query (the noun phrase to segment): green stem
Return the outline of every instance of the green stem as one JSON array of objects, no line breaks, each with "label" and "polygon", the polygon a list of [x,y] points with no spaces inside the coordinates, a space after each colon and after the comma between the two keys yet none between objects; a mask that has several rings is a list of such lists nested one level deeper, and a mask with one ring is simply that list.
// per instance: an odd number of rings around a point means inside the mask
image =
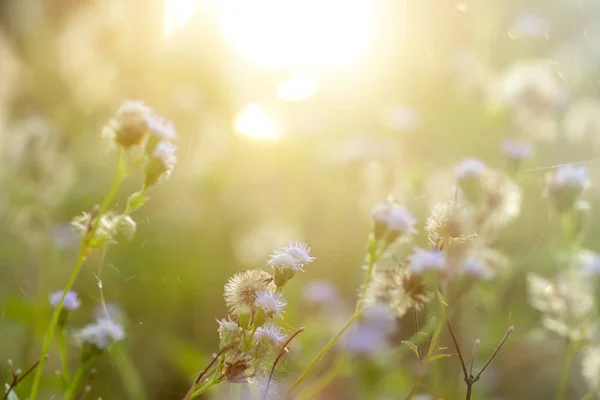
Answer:
[{"label": "green stem", "polygon": [[[350,317],[336,334],[316,356],[304,371],[293,383],[285,394],[284,399],[289,397],[291,393],[308,375],[316,365],[335,344],[348,328],[361,316],[367,291],[370,284],[375,265],[379,257],[377,251],[377,246],[373,246],[373,250],[370,249],[368,257],[368,263],[366,276],[363,288],[359,297],[354,314]],[[379,254],[382,254],[385,250],[385,246],[384,248]]]},{"label": "green stem", "polygon": [[88,250],[89,238],[93,238],[103,214],[108,208],[112,202],[125,175],[124,158],[125,153],[122,149],[119,155],[119,164],[117,174],[109,193],[103,202],[91,228],[82,239],[78,255],[70,275],[65,286],[61,297],[53,312],[51,320],[45,335],[39,365],[35,373],[30,395],[29,400],[36,400],[39,389],[46,359],[51,345],[66,295],[71,289],[78,275],[86,256]]},{"label": "green stem", "polygon": [[406,398],[406,400],[410,400],[414,395],[418,389],[422,381],[424,374],[426,361],[422,360],[419,365],[419,369],[416,381],[413,385]]},{"label": "green stem", "polygon": [[325,346],[317,355],[312,361],[309,365],[290,387],[286,393],[284,399],[289,397],[292,391],[303,381],[316,365],[324,356],[335,344],[347,329],[359,318],[360,314],[357,310],[346,322],[338,332]]},{"label": "green stem", "polygon": [[565,400],[568,390],[568,385],[571,366],[575,354],[577,350],[578,346],[576,341],[571,341],[568,346],[566,351],[565,358],[557,392],[557,400]]},{"label": "green stem", "polygon": [[68,363],[66,343],[65,332],[65,327],[60,327],[58,333],[58,338],[60,349],[61,373],[62,380],[65,387],[68,383],[70,378],[69,377]]},{"label": "green stem", "polygon": [[65,395],[64,400],[71,400],[76,394],[76,390],[77,390],[81,380],[85,375],[95,360],[95,357],[91,357],[85,362],[81,363],[79,367],[76,371],[70,384],[66,391]]},{"label": "green stem", "polygon": [[193,399],[203,393],[211,387],[215,385],[220,381],[215,377],[215,378],[214,378],[210,380],[201,387],[193,392],[193,393],[189,399]]}]

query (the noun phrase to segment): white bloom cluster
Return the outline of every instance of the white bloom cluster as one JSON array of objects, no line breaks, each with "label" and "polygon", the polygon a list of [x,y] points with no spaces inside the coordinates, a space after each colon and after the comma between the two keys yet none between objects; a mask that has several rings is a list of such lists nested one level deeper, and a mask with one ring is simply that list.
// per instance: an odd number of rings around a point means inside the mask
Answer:
[{"label": "white bloom cluster", "polygon": [[87,325],[77,333],[77,338],[84,343],[92,345],[101,350],[108,348],[109,345],[115,342],[123,340],[125,336],[125,331],[123,326],[109,318],[100,318],[93,323]]}]

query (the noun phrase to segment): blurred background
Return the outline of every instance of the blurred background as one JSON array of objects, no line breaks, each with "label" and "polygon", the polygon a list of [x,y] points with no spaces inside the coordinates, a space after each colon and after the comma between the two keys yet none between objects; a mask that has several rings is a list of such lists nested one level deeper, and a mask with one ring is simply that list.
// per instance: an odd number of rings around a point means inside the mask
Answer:
[{"label": "blurred background", "polygon": [[[568,113],[579,98],[594,100],[598,96],[600,57],[600,0],[576,0],[4,0],[0,6],[0,360],[10,359],[24,368],[36,360],[49,318],[48,293],[63,288],[77,250],[78,238],[69,230],[69,220],[102,200],[117,170],[115,155],[105,151],[100,132],[124,99],[140,99],[177,126],[179,163],[170,179],[150,191],[151,200],[134,216],[139,225],[135,240],[110,247],[102,275],[98,276],[99,257],[89,258],[75,286],[84,306],[73,317],[73,326],[86,325],[100,300],[99,281],[108,303],[117,304],[128,318],[126,347],[99,362],[90,399],[182,399],[192,378],[218,346],[215,320],[226,316],[221,290],[230,275],[245,268],[263,268],[272,250],[296,239],[308,241],[317,260],[285,290],[290,305],[285,318],[290,327],[306,326],[308,332],[298,340],[295,359],[287,368],[295,376],[353,308],[371,222],[369,211],[376,202],[392,194],[419,217],[421,227],[432,205],[452,197],[453,166],[465,157],[478,157],[494,168],[510,171],[511,164],[502,150],[502,140],[517,136],[533,143],[535,153],[517,175],[524,192],[520,218],[506,229],[496,246],[512,258],[512,266],[493,290],[485,286],[469,298],[459,326],[466,344],[478,337],[492,350],[509,324],[518,328],[477,398],[542,399],[552,396],[563,344],[559,339],[532,340],[529,334],[538,325],[537,313],[527,306],[523,275],[528,271],[554,268],[551,254],[558,228],[540,202],[544,175],[552,165],[583,160],[595,176],[600,129],[599,109],[583,115]],[[404,398],[417,371],[400,359],[391,370],[372,360],[359,360],[361,373],[335,382],[320,395],[320,399]],[[553,110],[532,118],[516,119],[511,111],[510,87],[545,78]],[[449,372],[444,381],[423,383],[422,393],[444,386],[449,400],[462,390],[458,361],[451,359],[439,362]],[[122,188],[117,206],[140,185],[135,175]],[[586,246],[597,249],[598,224],[592,223]],[[402,323],[401,340],[414,332],[412,316]],[[59,381],[48,383],[40,398],[48,399]],[[529,63],[540,68],[534,74],[513,69]],[[47,371],[58,368],[57,356],[49,358]]]}]

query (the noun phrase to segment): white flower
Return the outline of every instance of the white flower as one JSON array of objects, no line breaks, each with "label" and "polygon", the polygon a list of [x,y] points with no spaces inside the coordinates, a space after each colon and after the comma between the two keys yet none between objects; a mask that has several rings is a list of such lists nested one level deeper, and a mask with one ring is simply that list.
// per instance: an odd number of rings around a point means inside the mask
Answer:
[{"label": "white flower", "polygon": [[229,320],[223,319],[219,321],[217,321],[219,324],[218,332],[221,339],[226,336],[236,336],[242,332],[242,330],[237,323]]},{"label": "white flower", "polygon": [[169,141],[174,139],[177,137],[174,126],[171,122],[165,122],[163,117],[156,116],[152,115],[148,120],[148,129],[150,133],[155,136],[162,141]]},{"label": "white flower", "polygon": [[440,271],[444,269],[446,262],[446,254],[440,251],[430,251],[419,248],[415,248],[415,252],[408,257],[408,268],[415,274],[420,274],[427,271]]},{"label": "white flower", "polygon": [[125,333],[123,326],[108,318],[101,318],[94,323],[86,326],[80,330],[77,336],[81,341],[95,346],[99,349],[106,349],[110,344],[124,339]]},{"label": "white flower", "polygon": [[529,157],[532,153],[532,146],[530,142],[524,140],[516,139],[505,139],[502,144],[502,152],[508,157],[515,160],[520,161]]},{"label": "white flower", "polygon": [[270,290],[264,291],[256,291],[256,306],[264,310],[267,315],[273,315],[276,317],[280,317],[282,313],[283,309],[287,303],[282,297],[282,293]]},{"label": "white flower", "polygon": [[[76,292],[68,291],[65,296],[63,303],[63,309],[67,310],[72,311],[79,308],[81,304]],[[53,308],[56,308],[62,296],[63,292],[61,289],[61,291],[57,291],[53,293],[49,296],[50,302]]]},{"label": "white flower", "polygon": [[304,266],[309,263],[313,262],[315,258],[310,256],[310,248],[306,243],[297,241],[295,244],[291,243],[286,247],[276,250],[267,263],[272,268],[281,270],[290,269],[294,271],[302,271]]},{"label": "white flower", "polygon": [[275,345],[280,343],[284,341],[287,337],[287,335],[283,334],[280,327],[271,322],[256,329],[255,336],[256,341],[261,342],[268,342]]},{"label": "white flower", "polygon": [[415,233],[414,225],[415,225],[417,221],[415,217],[404,207],[402,205],[396,204],[390,200],[386,200],[376,204],[371,213],[373,219],[377,225],[385,226],[388,229],[396,233],[409,234]]},{"label": "white flower", "polygon": [[172,170],[177,160],[175,153],[177,146],[170,142],[166,141],[162,141],[158,143],[153,151],[153,156],[160,160],[167,174]]},{"label": "white flower", "polygon": [[473,158],[467,158],[459,163],[456,167],[455,170],[458,179],[461,180],[473,178],[480,178],[486,170],[485,164],[481,161],[477,159]]}]

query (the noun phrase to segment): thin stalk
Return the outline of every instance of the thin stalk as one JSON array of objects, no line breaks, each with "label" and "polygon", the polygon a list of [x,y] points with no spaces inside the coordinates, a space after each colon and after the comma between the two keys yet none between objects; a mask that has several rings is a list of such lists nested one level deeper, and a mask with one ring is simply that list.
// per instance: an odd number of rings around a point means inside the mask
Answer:
[{"label": "thin stalk", "polygon": [[472,382],[471,384],[467,384],[466,400],[470,400],[471,398],[472,386]]},{"label": "thin stalk", "polygon": [[[234,342],[222,348],[207,366],[204,370],[199,373],[192,385],[182,400],[188,400],[194,398],[196,393],[199,389],[196,388],[199,383],[201,382],[204,377],[216,362],[221,360],[221,356],[234,347],[238,344],[238,342]],[[208,382],[216,380],[214,378]],[[216,375],[218,377],[218,369]],[[199,388],[202,389],[203,387]]]},{"label": "thin stalk", "polygon": [[425,367],[426,362],[423,360],[421,360],[419,365],[419,369],[416,381],[415,382],[411,388],[406,398],[406,400],[410,400],[416,392],[418,389],[422,381],[424,375]]},{"label": "thin stalk", "polygon": [[577,350],[577,341],[571,341],[568,346],[565,356],[562,373],[559,382],[557,393],[557,400],[565,400],[568,390],[569,375],[574,356]]},{"label": "thin stalk", "polygon": [[85,375],[95,360],[95,357],[90,357],[88,360],[80,364],[79,368],[77,369],[69,386],[66,391],[65,395],[64,400],[68,400],[72,399],[75,395],[81,380]]},{"label": "thin stalk", "polygon": [[82,239],[78,255],[70,275],[66,283],[61,297],[53,312],[50,323],[48,327],[44,338],[41,357],[40,355],[39,368],[36,370],[29,398],[31,400],[35,400],[37,396],[43,373],[45,363],[54,335],[63,306],[66,295],[71,289],[78,275],[82,265],[86,257],[89,243],[88,242],[89,238],[93,238],[103,214],[107,211],[114,198],[123,179],[125,174],[124,161],[125,154],[122,149],[119,155],[119,162],[117,175],[107,196],[104,200],[89,230]]},{"label": "thin stalk", "polygon": [[360,315],[359,313],[355,312],[346,322],[338,332],[324,347],[316,356],[309,365],[290,387],[286,393],[283,398],[285,399],[290,397],[292,391],[303,381],[316,365],[324,356],[335,344],[344,333],[356,320]]},{"label": "thin stalk", "polygon": [[32,365],[26,372],[18,376],[13,372],[12,366],[10,366],[12,375],[13,375],[13,380],[6,391],[5,396],[4,394],[3,400],[7,400],[12,390],[22,381],[28,376],[29,376],[32,371],[39,365],[39,361],[38,361]]},{"label": "thin stalk", "polygon": [[65,332],[65,327],[60,327],[58,334],[58,340],[60,348],[61,373],[62,380],[65,387],[70,380],[69,376],[68,363],[66,343]]}]

